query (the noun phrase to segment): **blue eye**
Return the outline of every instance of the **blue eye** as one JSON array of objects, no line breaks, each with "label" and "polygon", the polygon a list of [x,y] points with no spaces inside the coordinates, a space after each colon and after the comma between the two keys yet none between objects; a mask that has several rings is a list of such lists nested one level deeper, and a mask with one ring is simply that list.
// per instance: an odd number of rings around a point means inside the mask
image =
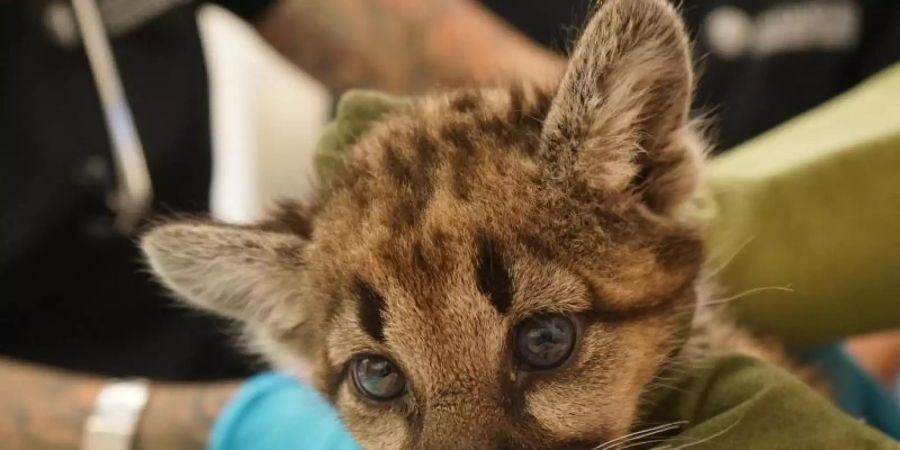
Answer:
[{"label": "blue eye", "polygon": [[406,393],[406,381],[404,375],[392,362],[385,358],[373,355],[364,355],[351,360],[350,372],[356,390],[364,396],[372,400],[382,402],[392,400]]},{"label": "blue eye", "polygon": [[519,362],[527,368],[534,370],[549,370],[560,366],[568,360],[574,349],[576,340],[576,327],[570,318],[557,314],[530,317],[517,325],[514,339],[515,355]]}]

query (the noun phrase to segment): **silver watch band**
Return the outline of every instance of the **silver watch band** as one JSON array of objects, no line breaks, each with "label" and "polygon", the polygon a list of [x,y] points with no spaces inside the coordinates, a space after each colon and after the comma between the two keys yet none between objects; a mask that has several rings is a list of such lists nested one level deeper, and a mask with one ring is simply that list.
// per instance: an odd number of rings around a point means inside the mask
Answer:
[{"label": "silver watch band", "polygon": [[103,387],[97,398],[94,411],[85,423],[81,450],[131,450],[134,438],[142,412],[147,403],[149,395],[149,384],[143,380],[113,380]]}]

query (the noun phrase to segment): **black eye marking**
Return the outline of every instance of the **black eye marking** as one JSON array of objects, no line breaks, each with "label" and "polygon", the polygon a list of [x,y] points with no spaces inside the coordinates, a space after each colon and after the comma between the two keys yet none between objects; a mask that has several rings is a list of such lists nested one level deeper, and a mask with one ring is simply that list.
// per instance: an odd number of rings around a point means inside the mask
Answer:
[{"label": "black eye marking", "polygon": [[364,330],[376,340],[380,342],[384,342],[384,321],[383,316],[385,307],[385,303],[383,298],[369,283],[357,278],[354,283],[354,289],[359,299],[359,306],[358,310],[359,320]]},{"label": "black eye marking", "polygon": [[512,280],[502,255],[502,251],[496,242],[487,238],[482,238],[479,242],[478,254],[476,265],[476,278],[477,288],[489,298],[496,309],[500,314],[506,314],[512,302],[513,292]]}]

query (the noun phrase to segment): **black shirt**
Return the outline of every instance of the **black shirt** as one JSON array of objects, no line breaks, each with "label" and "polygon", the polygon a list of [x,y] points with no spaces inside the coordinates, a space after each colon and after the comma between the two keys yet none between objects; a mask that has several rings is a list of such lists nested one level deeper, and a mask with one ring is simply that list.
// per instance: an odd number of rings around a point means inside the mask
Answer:
[{"label": "black shirt", "polygon": [[[245,376],[259,367],[233,347],[228,324],[191,311],[171,301],[147,273],[133,238],[115,233],[104,200],[114,182],[110,144],[87,59],[82,48],[66,48],[56,45],[41,26],[42,1],[0,3],[0,184],[0,351],[2,355],[83,371],[121,376],[137,375],[168,379],[209,379]],[[208,208],[211,162],[207,81],[193,3],[178,6],[112,41],[124,87],[140,131],[154,187],[156,211],[203,212]],[[259,13],[266,2],[227,2],[247,16]]]},{"label": "black shirt", "polygon": [[[900,59],[900,2],[894,0],[678,0],[695,46],[699,76],[696,98],[696,109],[709,115],[718,151],[731,148],[829,99]],[[505,18],[532,38],[554,50],[564,53],[589,13],[592,0],[482,0],[484,4]],[[723,36],[715,30],[723,27],[730,32]],[[732,50],[727,49],[724,41],[731,41]],[[799,29],[800,44],[796,44]]]}]

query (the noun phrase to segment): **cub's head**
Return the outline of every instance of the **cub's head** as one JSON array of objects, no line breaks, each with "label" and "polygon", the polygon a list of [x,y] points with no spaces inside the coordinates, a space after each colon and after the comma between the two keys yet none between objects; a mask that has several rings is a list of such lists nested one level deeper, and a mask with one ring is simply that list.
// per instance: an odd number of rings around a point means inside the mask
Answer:
[{"label": "cub's head", "polygon": [[696,227],[680,219],[679,208],[692,194],[702,154],[687,129],[692,76],[688,42],[677,13],[664,0],[608,0],[588,24],[559,86],[464,91],[423,97],[380,122],[355,145],[353,161],[311,206],[285,205],[266,223],[246,228],[199,222],[175,222],[155,228],[141,242],[152,267],[166,285],[192,304],[241,322],[262,353],[281,365],[304,361],[313,366],[317,388],[332,402],[363,447],[393,449],[517,449],[590,448],[627,433],[639,418],[640,398],[678,346],[694,297],[702,254]]}]

